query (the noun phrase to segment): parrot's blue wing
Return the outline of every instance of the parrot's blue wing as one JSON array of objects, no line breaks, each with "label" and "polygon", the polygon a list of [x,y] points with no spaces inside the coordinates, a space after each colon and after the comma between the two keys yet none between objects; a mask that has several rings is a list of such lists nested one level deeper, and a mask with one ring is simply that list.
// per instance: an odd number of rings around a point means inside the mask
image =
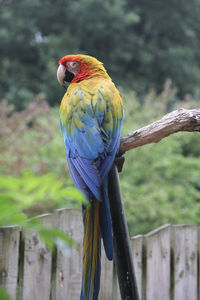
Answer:
[{"label": "parrot's blue wing", "polygon": [[[111,167],[119,147],[122,118],[122,112],[119,118],[114,114],[116,110],[119,115],[119,108],[115,109],[115,102],[114,100],[110,101],[104,95],[107,90],[101,86],[98,91],[96,102],[92,100],[92,95],[80,89],[76,89],[71,96],[71,103],[75,104],[73,97],[77,99],[77,96],[79,96],[76,106],[68,103],[69,109],[63,113],[61,110],[61,128],[63,133],[67,158],[76,170],[77,172],[73,171],[73,176],[75,177],[80,176],[90,190],[98,200],[101,200],[101,194],[100,187],[103,181]],[[73,181],[81,191],[83,188],[79,178]]]},{"label": "parrot's blue wing", "polygon": [[[79,175],[84,181],[87,186],[94,196],[100,201],[102,200],[101,189],[101,184],[100,175],[98,170],[93,160],[91,160],[79,157],[75,157],[77,158],[69,158],[77,171]],[[81,188],[80,186],[79,184],[79,188]]]},{"label": "parrot's blue wing", "polygon": [[[98,122],[95,116],[91,105],[86,105],[84,112],[81,105],[77,105],[77,110],[72,112],[71,117],[67,118],[61,116],[61,128],[63,133],[66,151],[67,159],[70,163],[72,167],[74,181],[78,189],[82,190],[85,194],[85,189],[83,190],[82,182],[83,181],[95,197],[101,202],[101,180],[99,171],[96,166],[95,161],[104,151],[104,146],[103,142],[101,138],[101,134],[98,126]],[[76,177],[81,177],[82,181],[78,178]]]}]

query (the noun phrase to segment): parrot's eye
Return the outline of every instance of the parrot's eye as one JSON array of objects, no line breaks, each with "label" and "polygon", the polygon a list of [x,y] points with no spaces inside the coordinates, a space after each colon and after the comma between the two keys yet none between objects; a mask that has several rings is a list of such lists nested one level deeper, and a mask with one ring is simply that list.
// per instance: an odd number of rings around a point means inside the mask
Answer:
[{"label": "parrot's eye", "polygon": [[74,68],[76,68],[78,64],[77,62],[72,61],[67,63],[69,67]]}]

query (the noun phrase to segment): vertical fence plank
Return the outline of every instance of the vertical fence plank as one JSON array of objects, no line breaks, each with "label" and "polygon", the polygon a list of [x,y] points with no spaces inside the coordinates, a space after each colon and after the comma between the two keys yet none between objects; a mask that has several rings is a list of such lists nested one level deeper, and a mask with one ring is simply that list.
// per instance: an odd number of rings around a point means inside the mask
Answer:
[{"label": "vertical fence plank", "polygon": [[198,300],[198,228],[195,226],[187,226],[181,225],[183,226],[173,226],[174,236],[174,278],[175,282],[174,289],[174,299],[177,300],[189,300],[187,299]]},{"label": "vertical fence plank", "polygon": [[18,227],[1,227],[0,230],[0,286],[2,286],[7,292],[11,297],[12,300],[16,299],[17,286],[18,272],[18,264],[19,250],[19,246],[20,232]]},{"label": "vertical fence plank", "polygon": [[105,253],[103,243],[101,243],[101,250],[102,248],[101,255],[101,280],[100,289],[99,300],[110,300],[112,299],[113,281],[113,262],[108,260]]},{"label": "vertical fence plank", "polygon": [[60,249],[57,249],[56,267],[54,277],[54,287],[52,291],[52,300],[75,300],[79,299],[80,292],[81,288],[81,271],[82,251],[81,249],[83,233],[83,229],[81,212],[76,210],[67,209],[63,209],[56,212],[56,220],[57,228],[70,236],[80,247],[77,249],[73,247],[69,247],[68,251]]},{"label": "vertical fence plank", "polygon": [[115,261],[113,261],[113,285],[112,298],[110,299],[115,300],[121,300],[121,298],[119,286],[118,277],[116,268]]},{"label": "vertical fence plank", "polygon": [[165,226],[161,227],[154,231],[149,233],[150,234],[145,235],[146,243],[146,260],[147,258],[146,267],[146,300],[170,300],[170,225]]},{"label": "vertical fence plank", "polygon": [[131,240],[131,246],[133,257],[133,261],[135,273],[138,290],[140,300],[141,298],[142,300],[142,279],[143,273],[142,275],[143,269],[143,236],[139,235],[140,236],[132,237]]},{"label": "vertical fence plank", "polygon": [[[20,294],[19,298],[23,300],[50,300],[51,282],[51,266],[52,262],[50,250],[46,247],[43,241],[42,242],[38,235],[35,231],[25,231],[23,237],[24,235],[24,254],[22,280],[22,285]],[[45,227],[52,227],[52,223],[53,219],[51,215],[45,215],[41,217],[42,222]],[[22,253],[19,254],[22,255]]]}]

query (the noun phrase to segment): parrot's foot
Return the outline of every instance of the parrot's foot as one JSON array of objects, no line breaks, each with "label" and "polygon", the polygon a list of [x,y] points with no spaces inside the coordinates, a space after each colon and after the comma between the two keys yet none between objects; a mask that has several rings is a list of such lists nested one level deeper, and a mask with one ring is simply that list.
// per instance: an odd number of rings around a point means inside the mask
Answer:
[{"label": "parrot's foot", "polygon": [[117,157],[116,157],[114,162],[118,169],[119,174],[121,171],[122,171],[125,160],[125,158],[121,156]]}]

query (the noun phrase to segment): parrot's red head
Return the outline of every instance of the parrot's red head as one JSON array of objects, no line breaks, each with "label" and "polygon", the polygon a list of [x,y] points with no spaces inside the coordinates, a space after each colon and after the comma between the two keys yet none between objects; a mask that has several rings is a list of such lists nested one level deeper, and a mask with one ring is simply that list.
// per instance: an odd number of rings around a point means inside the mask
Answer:
[{"label": "parrot's red head", "polygon": [[57,77],[60,84],[64,86],[64,81],[70,82],[73,83],[79,82],[86,79],[97,76],[102,76],[108,78],[110,78],[109,77],[105,69],[100,61],[93,57],[85,55],[67,55],[60,59],[59,64],[59,66],[57,72]]}]

